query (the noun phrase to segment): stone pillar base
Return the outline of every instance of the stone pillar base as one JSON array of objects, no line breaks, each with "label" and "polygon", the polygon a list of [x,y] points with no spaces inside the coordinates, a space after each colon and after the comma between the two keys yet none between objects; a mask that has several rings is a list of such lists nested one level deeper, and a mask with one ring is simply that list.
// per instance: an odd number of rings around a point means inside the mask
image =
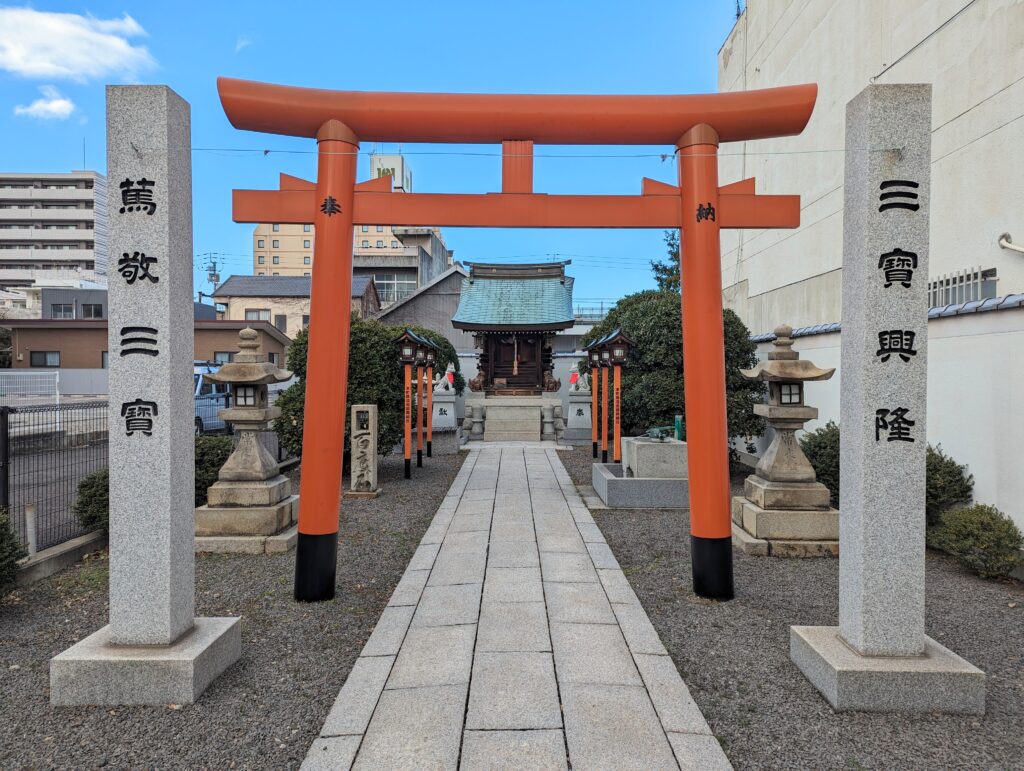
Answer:
[{"label": "stone pillar base", "polygon": [[925,655],[918,657],[869,657],[858,654],[840,638],[838,627],[791,626],[790,655],[792,660],[836,711],[861,711],[914,713],[937,712],[953,714],[985,714],[985,673],[930,638],[925,638]]},{"label": "stone pillar base", "polygon": [[276,503],[258,506],[212,506],[208,504],[195,508],[196,537],[254,535],[268,536],[276,534],[289,527],[297,521],[299,495],[292,495]]},{"label": "stone pillar base", "polygon": [[169,646],[115,646],[109,644],[110,627],[106,626],[53,658],[50,663],[50,699],[53,706],[90,705],[154,705],[194,703],[214,679],[240,658],[241,650],[240,619],[236,617],[196,618],[194,628]]}]

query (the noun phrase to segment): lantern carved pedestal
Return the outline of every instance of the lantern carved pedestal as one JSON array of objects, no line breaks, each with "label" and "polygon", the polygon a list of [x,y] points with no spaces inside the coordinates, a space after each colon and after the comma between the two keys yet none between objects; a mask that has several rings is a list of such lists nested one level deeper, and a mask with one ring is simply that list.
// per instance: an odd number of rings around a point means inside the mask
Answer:
[{"label": "lantern carved pedestal", "polygon": [[281,410],[268,404],[268,384],[286,381],[292,374],[267,362],[263,354],[258,353],[258,334],[249,327],[240,332],[239,354],[216,373],[205,377],[232,385],[232,405],[217,414],[232,425],[238,436],[236,447],[219,472],[217,482],[208,489],[208,504],[195,509],[196,551],[242,552],[251,553],[286,551],[292,546],[290,538],[272,538],[297,522],[298,496],[291,494],[291,481],[280,473],[278,464],[259,440],[258,433],[267,430],[271,421],[279,416]]},{"label": "lantern carved pedestal", "polygon": [[764,380],[769,383],[769,404],[755,404],[753,412],[764,417],[775,431],[774,439],[744,484],[744,496],[735,496],[732,501],[733,530],[737,543],[746,553],[789,557],[838,556],[839,512],[830,507],[830,492],[826,486],[816,481],[815,472],[794,434],[808,421],[817,418],[819,410],[804,404],[804,382],[826,380],[832,377],[835,369],[820,369],[792,350],[791,327],[783,324],[774,330],[777,338],[767,360],[741,373],[748,378]]}]

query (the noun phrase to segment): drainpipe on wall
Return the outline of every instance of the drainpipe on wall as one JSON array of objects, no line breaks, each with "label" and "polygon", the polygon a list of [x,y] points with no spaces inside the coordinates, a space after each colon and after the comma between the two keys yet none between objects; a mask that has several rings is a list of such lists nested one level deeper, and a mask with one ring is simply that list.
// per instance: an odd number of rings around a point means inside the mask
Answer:
[{"label": "drainpipe on wall", "polygon": [[1009,233],[1002,233],[998,240],[998,245],[1002,248],[1022,253],[1024,253],[1024,247],[1014,244]]}]

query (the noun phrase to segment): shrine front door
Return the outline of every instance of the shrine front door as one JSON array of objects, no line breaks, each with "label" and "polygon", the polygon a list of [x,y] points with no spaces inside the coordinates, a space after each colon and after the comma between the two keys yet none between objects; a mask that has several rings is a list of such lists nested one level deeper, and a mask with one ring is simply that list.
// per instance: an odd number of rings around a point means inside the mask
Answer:
[{"label": "shrine front door", "polygon": [[490,337],[492,347],[491,356],[492,368],[490,388],[499,388],[503,379],[507,388],[540,388],[542,383],[541,360],[541,339],[537,336],[510,335],[506,336],[495,335]]}]

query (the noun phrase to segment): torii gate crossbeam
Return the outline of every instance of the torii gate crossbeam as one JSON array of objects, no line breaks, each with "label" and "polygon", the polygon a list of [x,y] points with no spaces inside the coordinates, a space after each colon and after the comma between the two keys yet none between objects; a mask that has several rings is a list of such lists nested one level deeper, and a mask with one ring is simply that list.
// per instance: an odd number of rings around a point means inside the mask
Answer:
[{"label": "torii gate crossbeam", "polygon": [[[349,297],[352,278],[353,224],[373,224],[495,227],[680,228],[684,362],[694,591],[701,596],[730,600],[733,592],[719,234],[721,228],[789,228],[799,226],[799,196],[756,196],[752,178],[719,188],[717,162],[718,143],[800,134],[810,117],[818,93],[815,84],[725,94],[652,96],[507,95],[352,92],[300,88],[221,78],[217,83],[224,110],[235,128],[318,139],[318,175],[315,183],[282,175],[280,191],[234,191],[233,216],[236,222],[314,223],[316,229],[305,405],[318,419],[305,422],[295,589],[296,599],[311,601],[334,597],[336,554],[348,363]],[[489,143],[502,145],[502,193],[477,195],[393,193],[389,178],[355,184],[359,141]],[[644,179],[640,196],[545,195],[533,191],[533,144],[665,144],[677,147],[679,187]]]}]

